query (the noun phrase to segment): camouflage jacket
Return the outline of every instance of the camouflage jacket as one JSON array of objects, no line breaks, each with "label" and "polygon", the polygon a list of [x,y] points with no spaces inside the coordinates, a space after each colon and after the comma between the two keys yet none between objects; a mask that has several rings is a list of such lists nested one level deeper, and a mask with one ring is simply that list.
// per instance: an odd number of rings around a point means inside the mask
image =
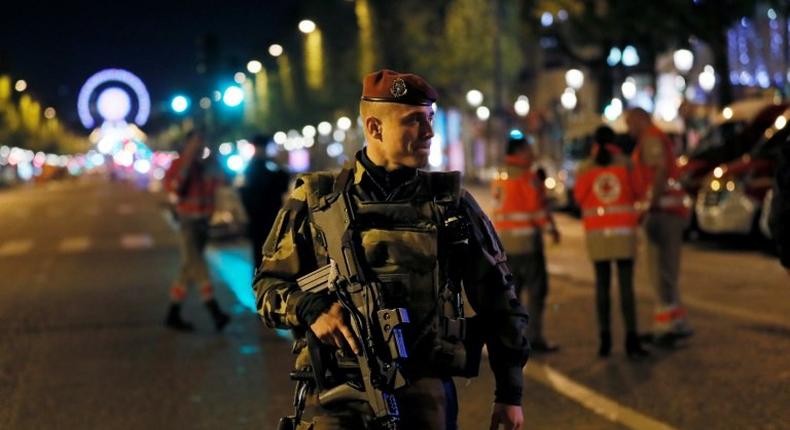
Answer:
[{"label": "camouflage jacket", "polygon": [[[525,334],[528,316],[514,293],[513,278],[500,242],[491,223],[470,193],[462,189],[459,209],[469,220],[471,227],[468,259],[462,264],[464,291],[470,305],[482,322],[491,367],[496,379],[496,402],[520,405],[523,385],[522,369],[528,358],[528,344]],[[317,269],[320,261],[326,254],[312,237],[309,216],[309,198],[304,178],[299,178],[290,197],[280,212],[264,246],[263,257],[253,282],[258,312],[267,326],[274,328],[306,329],[306,324],[299,316],[297,310],[305,294],[299,290],[295,279]],[[363,200],[383,201],[393,199],[406,200],[426,184],[429,173],[419,171],[412,180],[408,181],[387,194],[358,160],[354,169],[354,180],[351,192]]]}]

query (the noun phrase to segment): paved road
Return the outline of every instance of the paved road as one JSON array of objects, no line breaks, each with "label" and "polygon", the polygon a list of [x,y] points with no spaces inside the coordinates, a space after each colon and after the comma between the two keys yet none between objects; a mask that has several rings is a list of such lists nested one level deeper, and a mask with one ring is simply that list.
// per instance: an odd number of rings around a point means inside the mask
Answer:
[{"label": "paved road", "polygon": [[[274,428],[274,422],[290,408],[290,385],[287,376],[290,360],[288,335],[264,329],[252,311],[250,254],[245,242],[215,243],[208,252],[220,302],[233,312],[234,321],[222,335],[213,332],[207,315],[193,295],[186,305],[186,314],[198,325],[197,333],[186,335],[168,332],[161,325],[167,301],[167,288],[178,260],[175,236],[159,205],[159,197],[123,184],[82,180],[0,191],[0,429],[118,429],[173,428],[177,429]],[[720,429],[788,429],[790,388],[790,283],[772,258],[755,251],[731,246],[721,251],[714,242],[685,246],[682,283],[697,336],[676,350],[654,350],[651,359],[635,364],[625,359],[618,341],[613,356],[605,362],[594,357],[596,346],[591,267],[584,256],[583,239],[578,221],[562,217],[563,243],[547,247],[552,289],[547,317],[548,334],[564,347],[559,354],[534,358],[526,368],[525,413],[529,429],[713,428]],[[479,379],[458,381],[461,400],[461,429],[486,429],[494,381],[485,366]],[[641,326],[648,329],[652,298],[640,267],[637,274]],[[474,189],[484,206],[488,203],[481,189]],[[613,322],[616,330],[620,320],[615,311]]]}]

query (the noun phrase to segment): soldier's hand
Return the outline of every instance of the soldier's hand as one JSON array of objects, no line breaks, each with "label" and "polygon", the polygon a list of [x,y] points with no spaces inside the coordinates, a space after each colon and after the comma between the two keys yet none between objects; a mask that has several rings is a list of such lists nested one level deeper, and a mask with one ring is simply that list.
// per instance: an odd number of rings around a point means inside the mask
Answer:
[{"label": "soldier's hand", "polygon": [[310,327],[312,331],[324,344],[344,349],[347,344],[355,354],[359,355],[360,351],[357,342],[353,333],[345,323],[343,307],[338,303],[334,303],[328,310],[320,315]]},{"label": "soldier's hand", "polygon": [[501,423],[503,430],[521,430],[523,423],[523,412],[521,406],[512,405],[500,403],[495,403],[492,413],[491,419],[490,430],[499,430]]}]

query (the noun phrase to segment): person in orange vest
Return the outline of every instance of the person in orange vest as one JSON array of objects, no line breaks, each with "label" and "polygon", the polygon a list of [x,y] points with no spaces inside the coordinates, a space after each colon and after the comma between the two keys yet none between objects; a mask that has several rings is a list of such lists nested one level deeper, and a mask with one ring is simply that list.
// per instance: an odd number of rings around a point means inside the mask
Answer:
[{"label": "person in orange vest", "polygon": [[517,295],[520,299],[524,288],[527,292],[527,306],[530,322],[526,330],[532,352],[555,352],[559,346],[550,343],[544,338],[542,324],[545,301],[548,291],[548,280],[542,235],[547,226],[556,244],[560,241],[560,236],[546,201],[544,184],[533,169],[534,155],[530,144],[523,135],[511,136],[507,143],[505,163],[498,171],[492,183],[492,191],[495,202],[492,220],[505,250],[516,281]]},{"label": "person in orange vest", "polygon": [[690,199],[681,186],[678,180],[678,170],[675,159],[672,140],[654,125],[648,113],[639,107],[628,110],[625,118],[629,133],[637,142],[632,155],[635,170],[640,175],[646,186],[645,212],[642,222],[647,240],[647,262],[649,277],[658,295],[658,306],[654,315],[654,333],[657,343],[671,345],[678,339],[694,334],[686,319],[686,311],[682,304],[678,286],[683,232],[689,222]]},{"label": "person in orange vest", "polygon": [[629,160],[615,143],[615,135],[612,129],[602,125],[595,131],[593,151],[590,158],[580,164],[577,171],[574,196],[582,211],[588,254],[594,265],[596,292],[596,304],[600,341],[598,353],[599,357],[608,357],[611,350],[610,307],[610,287],[612,262],[616,265],[620,290],[621,306],[626,333],[625,348],[628,357],[637,358],[649,355],[641,346],[637,330],[636,306],[633,287],[634,263],[636,252],[636,240],[639,215],[635,206],[644,191],[639,175],[636,175]]},{"label": "person in orange vest", "polygon": [[178,275],[171,286],[170,293],[171,301],[165,322],[166,327],[182,331],[191,331],[195,328],[181,317],[181,304],[186,297],[188,284],[193,283],[198,285],[201,297],[212,317],[216,330],[221,331],[229,321],[229,317],[220,308],[214,296],[214,290],[204,254],[208,239],[209,220],[214,210],[216,188],[222,183],[221,173],[212,158],[204,159],[203,155],[205,148],[203,133],[194,129],[187,134],[185,145],[178,158],[174,160],[164,176],[164,186],[176,203],[176,212],[179,222],[180,247],[182,259]]}]

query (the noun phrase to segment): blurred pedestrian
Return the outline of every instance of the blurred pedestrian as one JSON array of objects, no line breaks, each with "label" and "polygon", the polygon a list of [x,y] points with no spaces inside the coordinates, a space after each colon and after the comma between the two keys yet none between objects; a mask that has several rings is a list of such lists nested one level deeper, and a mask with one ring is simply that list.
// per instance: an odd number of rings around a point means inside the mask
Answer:
[{"label": "blurred pedestrian", "polygon": [[202,132],[194,130],[187,134],[184,146],[177,159],[173,161],[164,178],[165,189],[174,197],[179,224],[180,246],[182,259],[178,275],[171,286],[170,293],[171,302],[165,322],[167,327],[183,331],[193,331],[193,325],[181,318],[181,305],[186,296],[188,286],[192,283],[197,284],[202,299],[213,319],[215,327],[218,331],[222,330],[229,321],[229,317],[221,310],[214,296],[214,291],[204,253],[208,238],[209,221],[214,209],[216,188],[222,183],[221,173],[213,158],[204,157],[205,146]]},{"label": "blurred pedestrian", "polygon": [[780,262],[790,276],[790,139],[783,145],[776,173],[776,179],[773,190],[773,199],[771,205],[771,211],[769,220],[771,233],[776,244]]},{"label": "blurred pedestrian", "polygon": [[678,181],[678,171],[671,139],[653,123],[648,113],[639,107],[628,110],[625,118],[630,135],[636,140],[636,146],[632,154],[635,170],[640,176],[646,187],[646,206],[642,221],[647,239],[647,263],[650,279],[657,293],[658,305],[654,315],[654,335],[658,343],[670,344],[677,339],[694,334],[686,319],[686,310],[682,304],[678,285],[680,268],[683,231],[688,225],[690,201]]},{"label": "blurred pedestrian", "polygon": [[261,262],[263,245],[269,233],[279,211],[283,204],[284,194],[288,191],[289,181],[289,174],[267,155],[267,149],[274,144],[270,136],[258,135],[252,139],[255,149],[255,155],[250,161],[245,173],[244,183],[240,191],[242,201],[248,216],[249,237],[253,248],[253,267],[255,270]]},{"label": "blurred pedestrian", "polygon": [[534,168],[534,156],[531,145],[524,136],[511,136],[507,144],[504,164],[499,170],[492,184],[492,190],[495,203],[492,220],[501,240],[516,280],[517,296],[522,299],[522,290],[526,289],[527,297],[527,309],[531,320],[527,330],[532,352],[555,352],[559,347],[547,341],[544,336],[542,323],[546,297],[548,293],[548,279],[542,234],[546,226],[555,243],[559,243],[560,236],[547,202],[544,185]]},{"label": "blurred pedestrian", "polygon": [[625,349],[628,356],[634,358],[649,355],[641,346],[637,330],[636,306],[633,285],[638,215],[635,205],[644,191],[639,175],[636,175],[629,160],[615,143],[615,133],[608,126],[601,126],[595,131],[592,155],[578,166],[574,196],[581,207],[589,257],[593,262],[595,274],[597,316],[600,340],[598,353],[599,357],[608,357],[611,349],[610,298],[611,267],[614,262],[617,269],[622,314],[626,332]]}]

